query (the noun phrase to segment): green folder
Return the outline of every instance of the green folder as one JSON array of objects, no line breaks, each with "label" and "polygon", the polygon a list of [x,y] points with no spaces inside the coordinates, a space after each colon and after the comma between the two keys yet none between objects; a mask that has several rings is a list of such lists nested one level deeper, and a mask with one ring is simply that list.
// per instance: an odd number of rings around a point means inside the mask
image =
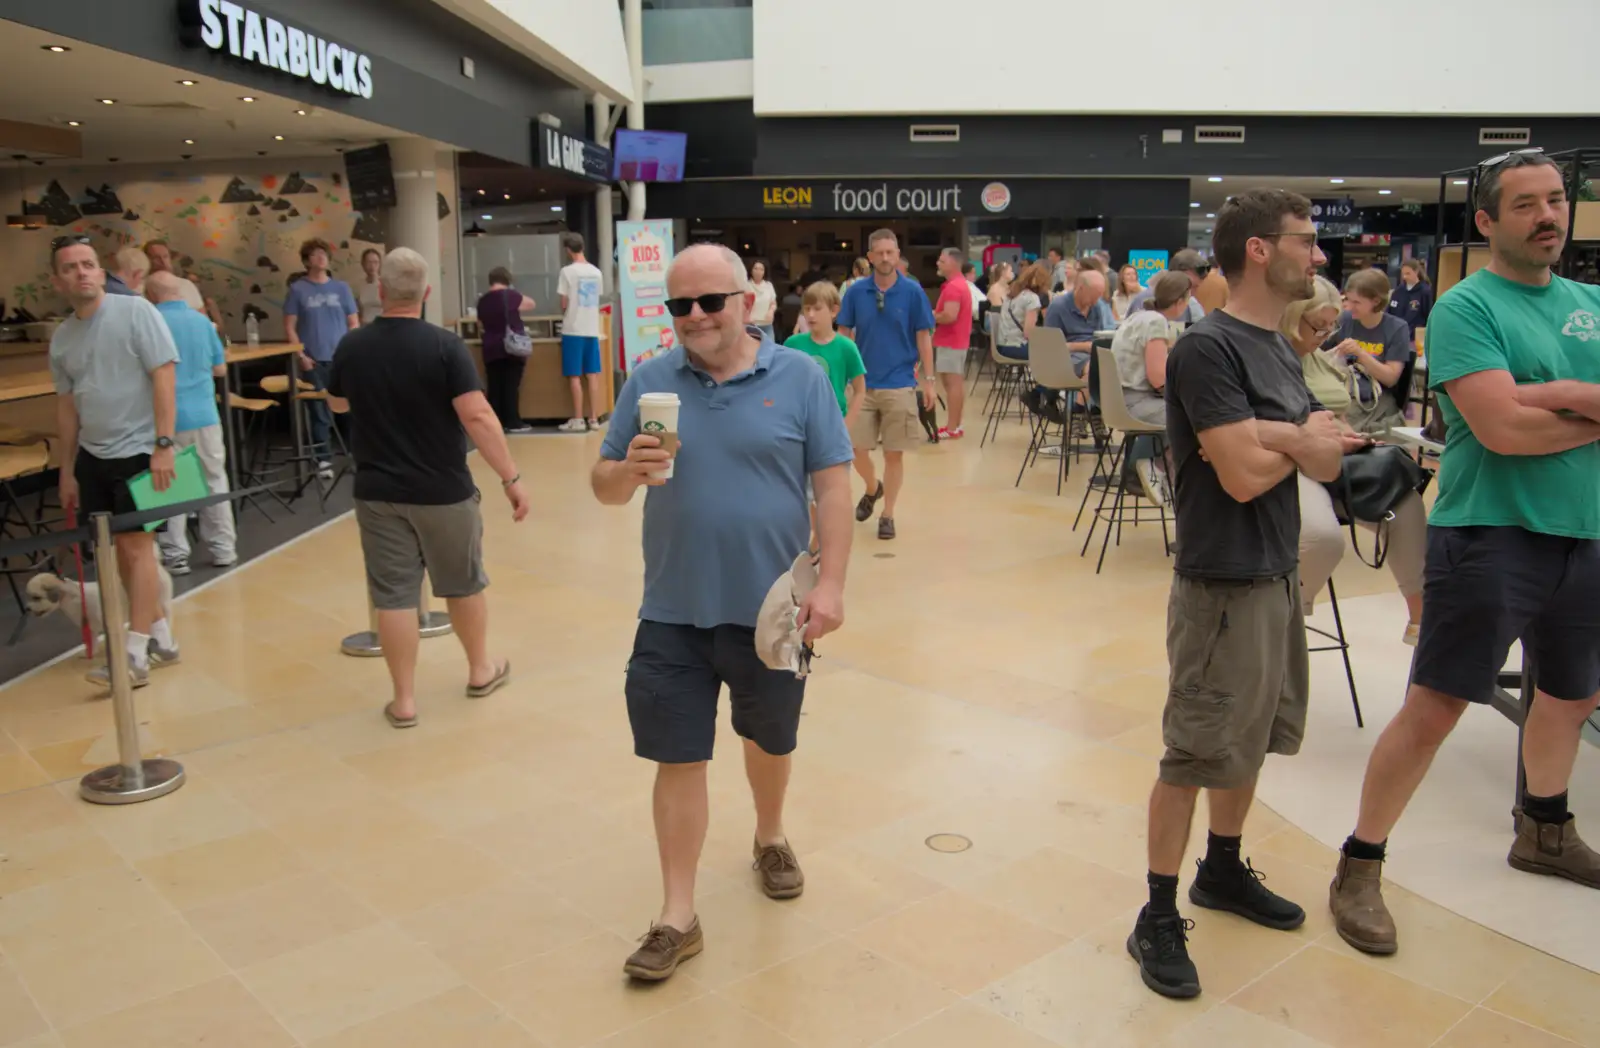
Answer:
[{"label": "green folder", "polygon": [[[135,506],[141,511],[203,498],[211,494],[195,446],[182,448],[175,456],[175,474],[172,482],[165,491],[156,491],[149,470],[139,474],[126,481]],[[151,531],[162,525],[162,520],[145,524],[144,530]]]}]

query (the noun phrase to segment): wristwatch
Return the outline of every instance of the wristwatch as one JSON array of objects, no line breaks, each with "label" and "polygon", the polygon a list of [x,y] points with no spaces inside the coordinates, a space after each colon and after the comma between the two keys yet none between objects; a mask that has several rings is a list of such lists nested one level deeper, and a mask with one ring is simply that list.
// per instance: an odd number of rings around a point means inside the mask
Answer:
[{"label": "wristwatch", "polygon": [[155,441],[155,446],[159,449],[170,449],[175,447],[175,441],[172,437],[166,436],[158,436]]}]

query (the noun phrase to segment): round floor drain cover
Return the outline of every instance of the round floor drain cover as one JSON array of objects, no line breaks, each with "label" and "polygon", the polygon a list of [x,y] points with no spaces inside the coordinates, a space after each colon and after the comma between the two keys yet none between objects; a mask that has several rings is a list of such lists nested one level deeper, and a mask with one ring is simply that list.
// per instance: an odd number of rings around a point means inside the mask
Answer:
[{"label": "round floor drain cover", "polygon": [[896,554],[884,552],[886,553],[878,553],[873,555],[875,559],[893,559]]},{"label": "round floor drain cover", "polygon": [[972,846],[972,841],[968,838],[959,834],[941,833],[930,836],[925,842],[926,846],[937,852],[954,854],[969,850]]}]

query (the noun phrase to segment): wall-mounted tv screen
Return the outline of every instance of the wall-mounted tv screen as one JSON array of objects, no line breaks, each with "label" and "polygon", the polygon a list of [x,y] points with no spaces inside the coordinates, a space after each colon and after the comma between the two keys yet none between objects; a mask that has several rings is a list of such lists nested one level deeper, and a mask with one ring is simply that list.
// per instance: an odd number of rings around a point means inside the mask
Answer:
[{"label": "wall-mounted tv screen", "polygon": [[389,146],[385,142],[371,147],[347,151],[344,156],[351,208],[364,213],[378,209],[396,207],[397,199]]},{"label": "wall-mounted tv screen", "polygon": [[686,143],[686,135],[681,132],[619,129],[615,134],[612,148],[615,160],[614,178],[621,181],[660,182],[680,182],[683,178]]}]

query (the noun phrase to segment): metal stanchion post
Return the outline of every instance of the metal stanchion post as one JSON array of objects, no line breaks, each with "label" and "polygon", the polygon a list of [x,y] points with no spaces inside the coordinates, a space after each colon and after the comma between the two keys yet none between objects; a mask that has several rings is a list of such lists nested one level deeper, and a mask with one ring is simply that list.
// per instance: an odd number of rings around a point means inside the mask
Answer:
[{"label": "metal stanchion post", "polygon": [[[369,629],[346,636],[341,643],[341,653],[355,657],[381,657],[383,653],[378,631],[377,613],[368,596]],[[453,631],[448,612],[429,610],[429,588],[426,578],[419,596],[418,609],[419,634],[424,639],[447,635]]]},{"label": "metal stanchion post", "polygon": [[128,658],[127,628],[122,614],[122,587],[108,513],[94,515],[95,539],[94,551],[107,639],[107,655],[120,763],[86,774],[80,782],[80,795],[87,801],[100,804],[130,804],[152,799],[171,793],[185,783],[185,771],[178,762],[162,758],[142,759]]}]

